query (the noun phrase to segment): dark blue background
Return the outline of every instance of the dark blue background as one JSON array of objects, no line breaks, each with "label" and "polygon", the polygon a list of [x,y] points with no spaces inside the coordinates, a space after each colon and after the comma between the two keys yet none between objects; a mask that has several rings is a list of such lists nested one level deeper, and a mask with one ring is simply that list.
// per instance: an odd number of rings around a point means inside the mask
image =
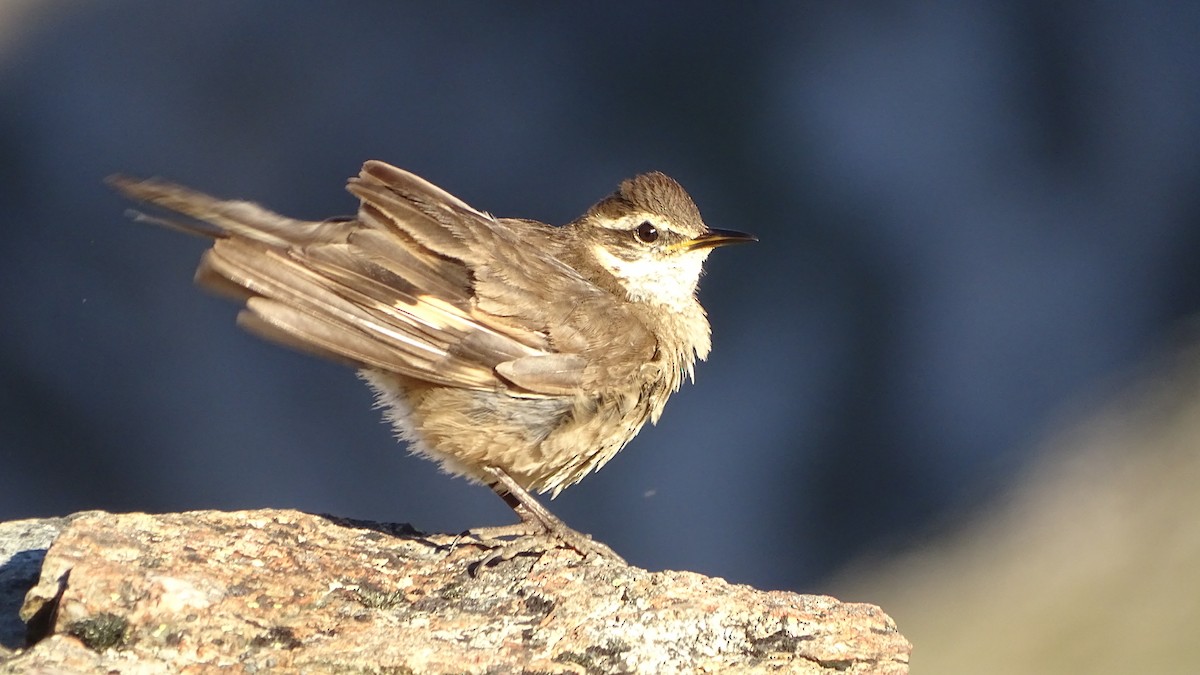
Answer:
[{"label": "dark blue background", "polygon": [[896,549],[1001,497],[1053,425],[1182,332],[1200,301],[1200,5],[1185,3],[755,3],[603,4],[323,2],[81,3],[46,1],[8,7],[0,54],[0,520],[75,511],[290,507],[453,531],[512,518],[489,491],[441,476],[430,463],[404,455],[350,371],[259,342],[234,327],[235,307],[190,286],[202,242],[126,221],[123,203],[100,183],[109,172],[164,176],[222,196],[252,199],[288,215],[311,218],[350,213],[357,204],[341,187],[368,157],[407,167],[493,214],[567,222],[636,171],[663,169],[689,188],[711,226],[755,231],[762,243],[714,254],[701,293],[714,327],[714,353],[656,427],[648,429],[612,463],[552,503],[556,513],[644,567],[689,569],[767,587],[821,590],[821,580],[851,559]]}]

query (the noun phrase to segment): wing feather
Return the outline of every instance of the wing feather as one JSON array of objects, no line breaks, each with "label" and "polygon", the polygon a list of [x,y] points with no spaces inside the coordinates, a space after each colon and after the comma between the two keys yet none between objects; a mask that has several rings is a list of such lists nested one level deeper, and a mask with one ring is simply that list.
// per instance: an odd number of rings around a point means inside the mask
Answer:
[{"label": "wing feather", "polygon": [[[301,221],[281,216],[249,202],[224,201],[167,182],[114,177],[109,181],[124,194],[200,221],[185,228],[216,239],[197,270],[198,283],[246,302],[238,322],[255,333],[282,344],[355,365],[394,373],[438,385],[483,390],[505,389],[520,396],[571,396],[586,391],[587,377],[622,375],[616,353],[603,348],[590,350],[600,362],[586,360],[579,352],[620,340],[626,364],[630,350],[650,356],[656,342],[612,295],[600,289],[554,255],[559,241],[551,227],[536,222],[495,219],[416,175],[377,161],[369,161],[347,187],[362,202],[356,220]],[[612,318],[599,326],[585,319],[597,316]],[[574,302],[544,302],[547,294]]]}]

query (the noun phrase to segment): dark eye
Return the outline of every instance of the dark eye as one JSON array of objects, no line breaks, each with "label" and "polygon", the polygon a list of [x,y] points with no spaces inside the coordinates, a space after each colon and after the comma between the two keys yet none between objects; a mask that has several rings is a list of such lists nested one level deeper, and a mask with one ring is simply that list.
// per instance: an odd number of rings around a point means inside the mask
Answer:
[{"label": "dark eye", "polygon": [[659,233],[656,227],[648,221],[643,221],[634,231],[636,238],[643,243],[649,244],[655,242],[659,237]]}]

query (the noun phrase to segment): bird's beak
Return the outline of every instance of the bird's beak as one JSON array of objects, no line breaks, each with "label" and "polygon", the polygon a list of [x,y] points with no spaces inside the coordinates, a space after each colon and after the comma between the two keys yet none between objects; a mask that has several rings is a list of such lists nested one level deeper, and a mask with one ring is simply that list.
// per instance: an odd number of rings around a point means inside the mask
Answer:
[{"label": "bird's beak", "polygon": [[684,243],[686,250],[691,251],[707,249],[741,243],[753,242],[759,240],[756,236],[736,231],[717,229],[709,229],[708,231]]}]

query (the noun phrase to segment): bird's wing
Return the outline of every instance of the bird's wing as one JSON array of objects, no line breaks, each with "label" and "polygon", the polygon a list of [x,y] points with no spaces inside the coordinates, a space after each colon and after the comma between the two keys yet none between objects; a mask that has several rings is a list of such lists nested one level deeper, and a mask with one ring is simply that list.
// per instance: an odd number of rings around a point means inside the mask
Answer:
[{"label": "bird's wing", "polygon": [[[421,178],[380,162],[368,162],[347,188],[362,200],[358,218],[314,222],[289,219],[249,203],[219,200],[170,183],[115,177],[109,181],[126,195],[196,219],[205,225],[148,219],[215,238],[196,275],[205,286],[246,300],[238,323],[270,340],[358,366],[388,371],[438,385],[487,390],[503,387],[520,396],[557,396],[578,393],[599,368],[611,377],[613,367],[583,356],[618,330],[625,347],[653,352],[653,337],[625,314],[616,299],[522,237],[547,237],[532,224],[521,228],[477,210]],[[605,318],[593,328],[582,317]]]}]

